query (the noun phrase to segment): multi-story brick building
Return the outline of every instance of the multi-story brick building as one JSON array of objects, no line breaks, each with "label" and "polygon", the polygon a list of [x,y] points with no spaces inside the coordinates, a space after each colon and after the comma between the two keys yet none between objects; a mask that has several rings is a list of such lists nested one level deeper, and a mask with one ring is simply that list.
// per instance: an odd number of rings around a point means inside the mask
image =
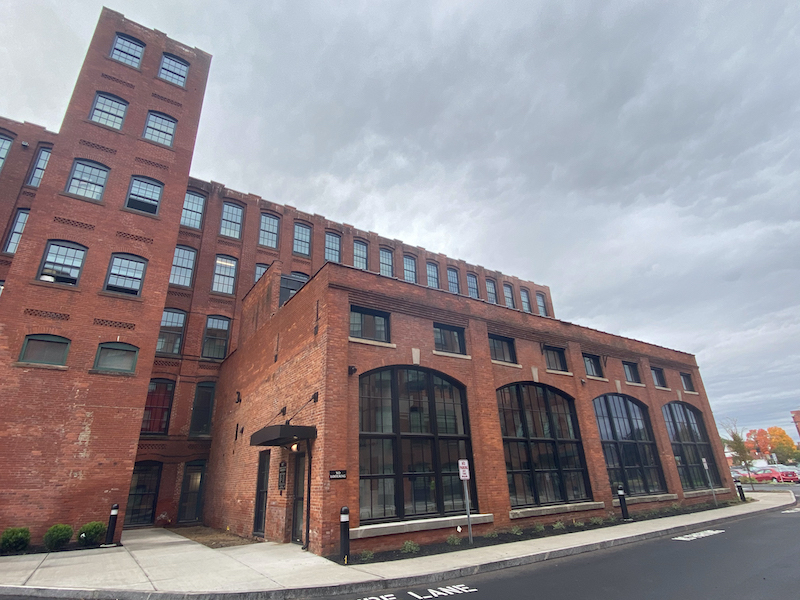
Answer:
[{"label": "multi-story brick building", "polygon": [[730,494],[730,481],[716,429],[694,356],[556,320],[549,289],[260,198],[188,177],[211,57],[104,9],[58,135],[31,124],[0,119],[0,216],[6,224],[0,266],[0,363],[3,421],[0,427],[0,527],[29,526],[37,537],[51,524],[103,520],[113,502],[121,505],[120,528],[196,521],[278,541],[301,540],[317,553],[330,554],[337,548],[340,507],[349,506],[355,548],[383,548],[446,537],[462,521],[465,507],[456,460],[470,460],[472,506],[478,531],[558,519],[600,516],[615,510],[617,485],[622,484],[634,509],[664,503],[701,501],[712,493]]}]

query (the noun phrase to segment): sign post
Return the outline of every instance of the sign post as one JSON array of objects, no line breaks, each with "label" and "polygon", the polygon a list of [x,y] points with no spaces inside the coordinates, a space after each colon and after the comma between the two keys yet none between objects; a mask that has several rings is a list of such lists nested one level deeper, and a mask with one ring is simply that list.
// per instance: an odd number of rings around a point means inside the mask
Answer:
[{"label": "sign post", "polygon": [[468,483],[470,479],[469,463],[467,459],[458,459],[459,476],[463,483],[468,529],[470,546],[473,544],[473,539],[471,523],[470,508],[469,486]]},{"label": "sign post", "polygon": [[709,469],[706,458],[701,458],[704,469],[706,474],[707,480],[709,484],[715,504],[718,508],[718,503],[714,489],[714,487],[710,477]]}]

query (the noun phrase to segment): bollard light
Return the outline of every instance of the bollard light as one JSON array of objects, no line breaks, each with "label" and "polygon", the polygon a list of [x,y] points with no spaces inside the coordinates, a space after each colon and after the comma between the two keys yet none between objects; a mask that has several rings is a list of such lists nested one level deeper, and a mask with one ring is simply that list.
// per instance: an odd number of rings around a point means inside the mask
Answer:
[{"label": "bollard light", "polygon": [[349,557],[350,547],[349,540],[349,508],[345,506],[340,509],[340,554],[344,565],[348,565]]},{"label": "bollard light", "polygon": [[115,503],[112,505],[108,523],[105,541],[104,546],[114,545],[113,540],[118,516],[119,508],[119,504]]},{"label": "bollard light", "polygon": [[617,492],[623,519],[625,521],[630,521],[632,520],[629,516],[625,494],[624,487],[621,483],[620,485],[619,483]]}]

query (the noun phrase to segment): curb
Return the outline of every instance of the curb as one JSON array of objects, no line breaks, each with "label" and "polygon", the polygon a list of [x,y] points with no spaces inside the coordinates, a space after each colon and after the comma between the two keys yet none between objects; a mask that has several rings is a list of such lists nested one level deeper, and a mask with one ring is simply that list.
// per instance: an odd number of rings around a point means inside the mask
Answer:
[{"label": "curb", "polygon": [[553,559],[566,557],[684,533],[702,527],[707,527],[760,514],[782,510],[797,503],[797,499],[792,493],[792,501],[786,504],[748,513],[717,518],[689,525],[681,525],[665,529],[567,548],[537,552],[532,554],[428,574],[352,583],[304,588],[288,588],[273,590],[238,592],[173,592],[77,589],[18,586],[0,586],[0,596],[17,596],[29,598],[48,597],[75,600],[294,600],[302,598],[315,598],[416,586],[497,571],[508,568],[528,565]]}]

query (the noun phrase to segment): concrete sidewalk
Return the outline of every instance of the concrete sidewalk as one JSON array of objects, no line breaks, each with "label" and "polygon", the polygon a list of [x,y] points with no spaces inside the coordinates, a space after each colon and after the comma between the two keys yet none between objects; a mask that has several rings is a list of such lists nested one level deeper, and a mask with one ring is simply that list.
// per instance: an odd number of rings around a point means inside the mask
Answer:
[{"label": "concrete sidewalk", "polygon": [[213,550],[162,528],[124,531],[122,547],[0,558],[0,596],[55,596],[67,598],[138,600],[211,599],[225,592],[230,600],[256,600],[330,596],[425,584],[670,535],[712,526],[726,520],[793,505],[796,498],[791,491],[749,493],[756,502],[692,514],[618,525],[594,530],[397,561],[351,566],[343,566],[304,551],[296,544],[261,543]]}]

